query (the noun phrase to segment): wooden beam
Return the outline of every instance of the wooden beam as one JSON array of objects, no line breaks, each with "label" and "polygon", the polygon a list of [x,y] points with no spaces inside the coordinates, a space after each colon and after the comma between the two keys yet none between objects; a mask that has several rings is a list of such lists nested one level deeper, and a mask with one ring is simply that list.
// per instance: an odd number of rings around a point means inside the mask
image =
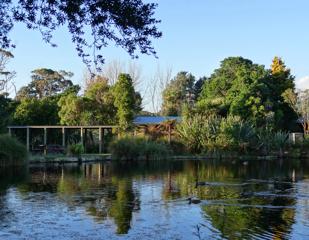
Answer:
[{"label": "wooden beam", "polygon": [[88,125],[78,126],[65,126],[47,125],[41,125],[43,126],[36,125],[32,125],[30,126],[8,126],[8,128],[17,129],[35,128],[44,129],[44,128],[51,129],[60,129],[64,128],[67,129],[80,129],[81,127],[89,129],[98,129],[99,127],[110,128],[118,128],[118,126],[110,125],[101,125],[93,126],[95,125],[86,126]]}]

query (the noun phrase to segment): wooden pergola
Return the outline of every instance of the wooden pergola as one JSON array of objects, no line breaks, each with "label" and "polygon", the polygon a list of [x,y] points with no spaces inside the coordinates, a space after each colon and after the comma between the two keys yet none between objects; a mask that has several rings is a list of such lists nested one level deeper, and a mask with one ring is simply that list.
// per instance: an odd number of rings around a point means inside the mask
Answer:
[{"label": "wooden pergola", "polygon": [[48,139],[47,133],[47,129],[61,129],[62,131],[62,147],[66,148],[66,140],[65,142],[66,136],[66,129],[80,129],[80,134],[81,142],[84,146],[84,130],[91,129],[98,129],[99,131],[99,153],[102,153],[103,147],[103,143],[104,130],[107,129],[117,129],[118,127],[119,126],[105,125],[100,125],[98,126],[8,126],[8,132],[11,137],[12,133],[12,129],[25,129],[26,131],[26,146],[28,151],[30,151],[30,130],[33,129],[43,129],[44,131],[44,146],[48,145],[47,144],[47,137]]}]

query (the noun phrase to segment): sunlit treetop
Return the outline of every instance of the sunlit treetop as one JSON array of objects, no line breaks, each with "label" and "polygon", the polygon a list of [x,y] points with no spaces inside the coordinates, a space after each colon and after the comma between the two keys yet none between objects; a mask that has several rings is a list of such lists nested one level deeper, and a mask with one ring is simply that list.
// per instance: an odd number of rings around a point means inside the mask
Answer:
[{"label": "sunlit treetop", "polygon": [[[25,24],[28,29],[34,29],[39,31],[42,35],[43,40],[53,46],[57,45],[52,41],[54,31],[62,26],[66,26],[72,38],[72,41],[75,45],[78,54],[88,66],[93,62],[97,66],[104,63],[104,58],[99,52],[102,48],[107,46],[112,43],[125,49],[132,57],[137,58],[138,54],[137,51],[143,54],[157,55],[152,45],[152,38],[161,38],[162,34],[156,26],[160,21],[154,18],[154,14],[157,4],[151,3],[145,3],[141,0],[18,0],[14,1],[10,0],[0,0],[0,47],[4,49],[14,47],[8,35],[16,23],[20,22]],[[91,34],[91,38],[87,37]]]}]

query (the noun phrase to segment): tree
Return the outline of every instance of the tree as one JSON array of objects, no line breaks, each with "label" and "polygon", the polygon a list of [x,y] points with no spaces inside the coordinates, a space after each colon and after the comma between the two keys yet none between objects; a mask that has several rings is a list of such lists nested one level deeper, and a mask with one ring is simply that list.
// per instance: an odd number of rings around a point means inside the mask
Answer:
[{"label": "tree", "polygon": [[140,84],[141,80],[141,76],[142,70],[141,66],[139,65],[134,61],[130,61],[127,63],[115,60],[113,60],[105,65],[104,70],[103,68],[102,75],[109,80],[108,81],[108,82],[111,86],[115,84],[120,74],[124,72],[128,73],[132,79],[134,87],[136,87]]},{"label": "tree", "polygon": [[17,107],[15,113],[14,111],[13,120],[14,124],[21,125],[57,125],[59,122],[58,112],[59,110],[57,103],[58,99],[55,97],[50,97],[48,98],[40,99],[32,98],[28,98],[22,99],[20,103]]},{"label": "tree", "polygon": [[136,112],[136,93],[133,86],[133,82],[129,74],[120,74],[116,83],[113,88],[114,104],[114,105],[117,109],[117,111],[116,115],[118,120],[119,126],[121,131],[124,131],[130,128],[133,121],[134,115]]},{"label": "tree", "polygon": [[246,120],[250,120],[257,125],[264,124],[268,111],[266,107],[266,101],[267,87],[264,83],[265,80],[269,75],[267,70],[261,65],[255,64],[250,60],[239,57],[229,57],[222,61],[219,69],[216,69],[209,79],[205,81],[197,104],[200,112],[206,114],[214,113],[226,117],[230,114],[239,116]]},{"label": "tree", "polygon": [[167,86],[171,80],[172,69],[169,67],[164,70],[161,69],[159,65],[158,65],[155,73],[148,85],[147,88],[149,99],[147,100],[151,103],[152,111],[155,114],[159,114],[161,106],[162,106],[162,95],[164,90]]},{"label": "tree", "polygon": [[16,106],[16,102],[9,98],[8,99],[5,95],[1,95],[0,93],[0,133],[6,133],[7,131],[7,127],[12,121],[12,117],[14,113]]},{"label": "tree", "polygon": [[298,117],[298,122],[300,122],[303,128],[304,133],[307,134],[309,133],[309,89],[301,91],[300,89],[297,93],[291,89],[287,89],[283,94],[284,101],[294,110]]},{"label": "tree", "polygon": [[262,65],[254,64],[251,60],[240,57],[231,57],[224,59],[221,63],[220,68],[216,69],[209,79],[204,82],[202,90],[200,94],[197,106],[200,113],[207,114],[217,114],[226,117],[229,115],[239,115],[243,120],[250,121],[257,127],[266,126],[280,130],[290,130],[295,124],[296,117],[294,111],[284,102],[283,93],[289,89],[294,92],[294,77],[290,74],[290,70],[285,66],[283,61],[279,58],[275,57],[272,64],[271,69],[267,69]]},{"label": "tree", "polygon": [[92,116],[90,120],[91,124],[97,125],[109,124],[113,124],[115,121],[116,109],[114,105],[114,97],[111,91],[111,87],[108,84],[108,80],[99,76],[96,76],[91,84],[89,84],[86,90],[84,95],[88,100],[90,104],[89,109],[92,113]]},{"label": "tree", "polygon": [[295,92],[295,82],[294,84],[295,77],[291,75],[290,69],[286,68],[284,61],[278,57],[274,57],[271,67],[271,77],[267,83],[270,90],[270,94],[269,98],[273,105],[272,107],[274,112],[274,119],[276,126],[280,129],[291,129],[291,123],[295,122],[297,118],[295,112],[291,106],[285,102],[284,97],[286,91],[291,92],[289,91]]},{"label": "tree", "polygon": [[163,115],[176,115],[174,116],[180,115],[182,111],[182,107],[188,100],[188,94],[192,94],[192,101],[194,98],[194,85],[195,79],[193,75],[187,72],[182,71],[178,73],[175,78],[171,80],[169,84],[167,85],[162,94],[163,101],[162,108],[161,110]]},{"label": "tree", "polygon": [[[143,3],[142,0],[128,0],[124,1],[114,0],[81,0],[77,1],[67,0],[50,0],[46,1],[42,0],[19,0],[17,1],[5,0],[0,1],[0,47],[6,49],[12,46],[9,34],[15,24],[19,22],[24,23],[28,29],[34,29],[40,31],[45,42],[49,43],[53,46],[57,46],[52,41],[53,33],[62,26],[66,25],[74,43],[78,54],[86,64],[90,63],[89,57],[91,56],[86,49],[91,47],[94,51],[94,63],[96,64],[105,62],[103,56],[95,53],[112,42],[123,48],[133,57],[138,57],[135,53],[138,47],[142,54],[155,54],[151,39],[161,37],[161,32],[157,29],[156,25],[160,22],[153,17],[157,4],[151,3]],[[92,40],[86,39],[86,34],[90,31],[93,38]]]},{"label": "tree", "polygon": [[72,80],[67,79],[72,77],[73,75],[72,73],[64,71],[56,71],[49,69],[44,68],[40,69],[33,70],[31,75],[32,81],[28,85],[23,87],[18,91],[16,99],[30,98],[34,98],[41,99],[45,97],[55,96],[56,95],[62,93],[68,89],[73,86]]},{"label": "tree", "polygon": [[91,111],[88,110],[87,105],[87,99],[80,97],[75,93],[69,93],[69,94],[61,96],[61,97],[58,102],[59,112],[58,110],[58,115],[60,119],[60,124],[67,125],[87,125],[91,116]]},{"label": "tree", "polygon": [[12,53],[3,49],[0,49],[0,94],[4,94],[4,96],[9,95],[9,91],[11,86],[13,86],[11,81],[15,76],[15,72],[13,71],[9,71],[6,69],[7,65],[12,58],[14,57]]}]

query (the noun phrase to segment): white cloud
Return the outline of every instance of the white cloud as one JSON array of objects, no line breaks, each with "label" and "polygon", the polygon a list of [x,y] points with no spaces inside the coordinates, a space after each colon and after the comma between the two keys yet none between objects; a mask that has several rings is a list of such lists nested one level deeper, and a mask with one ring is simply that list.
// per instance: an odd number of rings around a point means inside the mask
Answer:
[{"label": "white cloud", "polygon": [[306,77],[303,77],[299,79],[296,80],[296,88],[299,89],[303,90],[308,89],[309,89],[309,76],[304,76]]}]

